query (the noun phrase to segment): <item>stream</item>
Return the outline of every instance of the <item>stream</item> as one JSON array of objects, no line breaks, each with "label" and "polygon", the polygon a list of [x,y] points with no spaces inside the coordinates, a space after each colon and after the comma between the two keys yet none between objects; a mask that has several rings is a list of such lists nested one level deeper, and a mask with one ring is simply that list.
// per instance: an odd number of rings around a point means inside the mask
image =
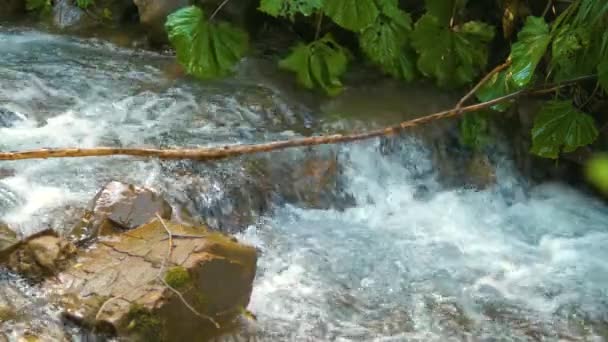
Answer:
[{"label": "stream", "polygon": [[[417,135],[406,135],[354,144],[277,152],[267,159],[280,170],[270,181],[289,183],[280,163],[296,163],[308,153],[332,154],[340,165],[338,185],[324,192],[321,204],[279,191],[261,195],[258,184],[269,180],[251,175],[248,167],[253,157],[206,164],[178,161],[165,162],[120,157],[0,162],[0,219],[25,236],[50,227],[65,234],[100,187],[112,179],[158,189],[184,216],[206,218],[211,226],[230,232],[260,250],[258,272],[249,308],[257,317],[240,335],[268,341],[608,341],[608,208],[600,201],[561,183],[530,185],[500,149],[490,158],[496,165],[496,182],[482,190],[462,186],[445,187],[434,168],[430,149]],[[455,104],[453,96],[414,86],[351,90],[335,101],[299,96],[290,79],[276,73],[267,61],[245,60],[233,78],[205,83],[166,74],[173,57],[118,47],[99,40],[50,35],[33,30],[0,27],[0,109],[15,114],[12,127],[0,127],[0,151],[55,147],[134,146],[143,147],[189,147],[261,142],[343,130],[370,128],[407,119],[409,115],[432,112]],[[4,275],[0,282],[28,293],[36,290],[12,275]],[[43,310],[42,319],[53,320],[53,310]],[[14,327],[0,325],[8,337]],[[242,214],[238,220],[231,219],[237,211]]]}]

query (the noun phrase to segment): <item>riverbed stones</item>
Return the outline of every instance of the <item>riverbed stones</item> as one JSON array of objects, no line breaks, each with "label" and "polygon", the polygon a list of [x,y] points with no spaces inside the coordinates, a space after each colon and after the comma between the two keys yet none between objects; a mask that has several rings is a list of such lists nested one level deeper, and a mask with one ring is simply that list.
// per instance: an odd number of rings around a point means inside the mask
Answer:
[{"label": "riverbed stones", "polygon": [[66,266],[70,259],[76,252],[76,247],[50,230],[44,231],[28,238],[12,248],[13,250],[8,259],[8,267],[12,270],[26,277],[37,280],[47,276],[53,275]]},{"label": "riverbed stones", "polygon": [[114,333],[133,341],[201,341],[229,327],[231,323],[248,305],[256,269],[257,254],[254,248],[241,244],[231,237],[211,231],[204,227],[191,227],[168,221],[155,220],[133,230],[103,238],[92,248],[80,251],[71,266],[54,278],[49,278],[44,284],[65,308],[64,316],[79,323]]},{"label": "riverbed stones", "polygon": [[120,182],[112,181],[104,186],[96,195],[91,202],[87,211],[72,233],[78,239],[85,239],[103,235],[112,234],[116,232],[133,229],[146,223],[155,218],[157,213],[164,219],[171,219],[172,209],[169,203],[159,194],[154,190]]}]

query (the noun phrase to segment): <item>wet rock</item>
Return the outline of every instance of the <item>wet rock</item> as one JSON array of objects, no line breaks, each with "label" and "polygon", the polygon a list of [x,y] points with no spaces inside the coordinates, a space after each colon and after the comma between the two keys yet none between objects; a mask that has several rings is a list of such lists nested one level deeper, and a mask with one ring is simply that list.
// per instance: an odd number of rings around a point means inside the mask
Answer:
[{"label": "wet rock", "polygon": [[10,18],[21,15],[25,13],[25,0],[4,0],[0,2],[0,19]]},{"label": "wet rock", "polygon": [[81,29],[94,26],[96,25],[96,21],[90,16],[86,14],[84,10],[77,6],[75,1],[67,0],[57,0],[53,8],[53,24],[60,29],[73,28]]},{"label": "wet rock", "polygon": [[92,2],[90,6],[85,9],[80,8],[75,1],[69,0],[55,0],[53,10],[53,22],[55,26],[61,29],[74,30],[85,30],[93,28],[105,27],[109,27],[115,24],[121,24],[130,22],[137,10],[131,1],[127,0],[97,0]]},{"label": "wet rock", "polygon": [[[210,231],[204,227],[190,227],[167,221],[163,222],[156,220],[133,230],[101,239],[94,247],[78,253],[76,260],[70,267],[53,279],[49,278],[44,285],[65,309],[64,315],[70,319],[84,325],[116,334],[129,340],[140,341],[201,341],[228,328],[233,320],[245,309],[248,304],[256,269],[256,252],[254,248],[240,244],[234,238]],[[179,296],[193,308],[188,308]],[[170,240],[167,231],[172,232]]]},{"label": "wet rock", "polygon": [[8,280],[4,279],[0,281],[0,341],[51,341],[56,342],[70,341],[66,335],[62,322],[58,319],[52,316],[32,298],[25,293],[22,289],[11,283],[17,280],[15,279]]},{"label": "wet rock", "polygon": [[223,163],[219,166],[188,162],[165,164],[167,174],[179,173],[180,183],[171,182],[165,185],[176,202],[176,216],[186,216],[185,222],[194,222],[203,220],[214,229],[229,233],[234,233],[242,231],[252,224],[256,224],[259,218],[270,210],[274,204],[282,204],[287,203],[305,208],[324,209],[343,209],[354,204],[354,198],[345,191],[342,176],[342,166],[335,151],[314,149],[309,151],[292,151],[251,158],[244,161]]},{"label": "wet rock", "polygon": [[17,246],[20,241],[15,231],[11,229],[4,223],[0,222],[0,262],[7,258]]},{"label": "wet rock", "polygon": [[30,237],[17,245],[8,258],[8,267],[12,270],[22,275],[32,279],[39,280],[46,276],[54,275],[64,267],[66,266],[70,258],[75,254],[76,248],[69,242],[59,237],[53,231],[45,231]]},{"label": "wet rock", "polygon": [[133,0],[134,4],[136,5],[138,10],[140,23],[149,29],[149,36],[152,42],[163,43],[167,41],[166,33],[164,28],[164,24],[168,15],[178,9],[189,5],[189,0]]},{"label": "wet rock", "polygon": [[4,128],[13,126],[16,122],[21,121],[25,118],[21,115],[17,113],[4,108],[0,107],[0,128]]},{"label": "wet rock", "polygon": [[101,235],[111,234],[120,231],[133,229],[154,219],[157,213],[164,219],[170,219],[172,214],[172,209],[169,203],[161,196],[153,190],[128,184],[113,181],[104,186],[97,194],[92,201],[88,210],[80,222],[73,231],[72,235],[79,239],[89,239]]}]

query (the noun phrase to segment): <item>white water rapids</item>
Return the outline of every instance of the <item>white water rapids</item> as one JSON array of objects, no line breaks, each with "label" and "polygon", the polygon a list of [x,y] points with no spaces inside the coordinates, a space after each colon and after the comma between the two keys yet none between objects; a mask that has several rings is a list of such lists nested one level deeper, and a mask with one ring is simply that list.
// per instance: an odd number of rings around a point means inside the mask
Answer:
[{"label": "white water rapids", "polygon": [[[355,197],[356,205],[344,210],[315,210],[282,203],[259,223],[239,234],[240,239],[261,249],[258,273],[249,309],[259,318],[251,329],[264,341],[510,341],[542,340],[602,341],[608,337],[608,207],[565,185],[546,184],[530,188],[506,159],[498,164],[497,184],[485,190],[445,189],[438,184],[427,148],[413,138],[404,137],[398,151],[381,155],[377,141],[339,147],[339,161],[344,167],[344,190]],[[146,146],[202,145],[259,141],[294,136],[290,125],[300,120],[278,90],[269,90],[270,105],[282,112],[283,122],[270,122],[262,106],[249,104],[247,97],[260,90],[254,79],[244,77],[204,85],[188,79],[170,83],[160,70],[170,59],[155,54],[129,51],[103,43],[0,27],[0,106],[27,118],[12,127],[0,128],[0,150],[67,146],[90,147],[103,145]],[[0,218],[26,235],[49,226],[61,229],[66,207],[86,205],[103,183],[115,179],[166,190],[166,197],[177,195],[181,178],[159,162],[114,158],[3,162],[0,167],[14,169],[14,174],[0,180]],[[223,184],[213,181],[209,188],[221,194]],[[418,196],[421,186],[429,190],[425,196]]]}]

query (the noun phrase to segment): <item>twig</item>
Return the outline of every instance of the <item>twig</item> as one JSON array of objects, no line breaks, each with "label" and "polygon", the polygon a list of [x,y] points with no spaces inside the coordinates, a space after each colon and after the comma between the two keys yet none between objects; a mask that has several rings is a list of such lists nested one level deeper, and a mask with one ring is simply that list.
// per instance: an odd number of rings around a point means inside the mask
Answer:
[{"label": "twig", "polygon": [[324,19],[323,11],[318,11],[318,17],[316,29],[315,34],[315,41],[319,39],[322,27],[323,17]]},{"label": "twig", "polygon": [[553,1],[552,0],[548,0],[547,3],[547,4],[543,12],[541,17],[544,18],[549,11],[553,3]]},{"label": "twig", "polygon": [[511,61],[507,60],[506,62],[496,67],[481,79],[457,104],[456,107],[457,110],[461,109],[464,104],[487,82],[491,77],[505,69],[511,65]]},{"label": "twig", "polygon": [[100,307],[95,317],[95,321],[98,321],[106,306],[107,305],[114,300],[118,299],[122,299],[119,297],[112,297],[108,299],[100,306]]},{"label": "twig", "polygon": [[209,21],[212,21],[215,17],[220,11],[230,0],[224,0],[215,10],[212,14],[209,19]]},{"label": "twig", "polygon": [[186,307],[193,313],[201,318],[209,321],[218,329],[221,327],[220,324],[211,317],[203,314],[198,311],[192,306],[188,302],[179,291],[167,283],[163,276],[164,270],[167,260],[170,260],[172,252],[173,246],[173,235],[169,228],[166,225],[164,221],[160,215],[156,212],[156,216],[161,224],[165,230],[169,238],[169,246],[166,257],[163,260],[159,272],[157,276],[160,281],[179,298]]},{"label": "twig", "polygon": [[298,147],[345,143],[365,140],[380,137],[394,135],[405,129],[419,126],[434,121],[458,116],[464,113],[477,111],[488,108],[500,103],[515,99],[523,95],[540,95],[569,85],[588,80],[595,79],[598,75],[589,75],[532,89],[523,89],[492,100],[459,108],[455,108],[409,120],[395,125],[373,130],[343,135],[343,134],[324,135],[249,145],[245,144],[228,145],[216,147],[188,149],[158,149],[101,147],[93,148],[66,148],[46,149],[12,152],[0,152],[0,160],[13,160],[63,158],[116,156],[132,156],[165,159],[189,159],[203,161],[211,161],[246,155]]}]

